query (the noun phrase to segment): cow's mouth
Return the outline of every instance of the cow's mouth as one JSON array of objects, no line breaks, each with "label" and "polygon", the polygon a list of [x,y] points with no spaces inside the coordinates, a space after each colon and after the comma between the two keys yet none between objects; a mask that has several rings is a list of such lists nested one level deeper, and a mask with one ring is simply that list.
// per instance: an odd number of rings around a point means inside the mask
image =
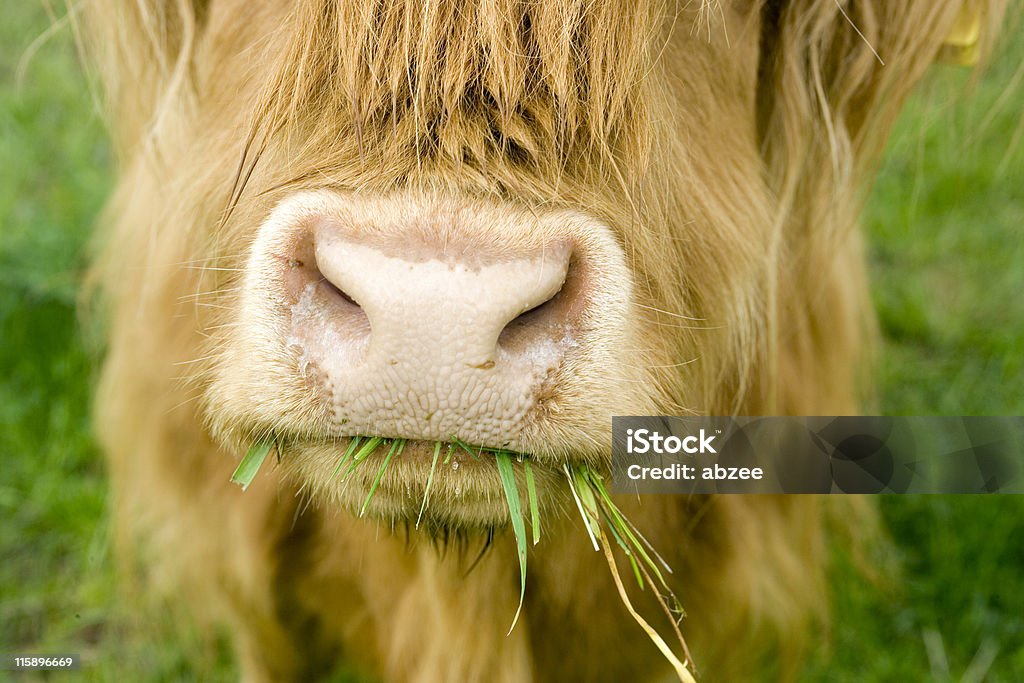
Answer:
[{"label": "cow's mouth", "polygon": [[527,502],[526,492],[545,502],[566,493],[561,465],[553,458],[494,447],[468,443],[454,436],[446,442],[362,435],[328,440],[318,440],[279,436],[265,443],[266,451],[276,453],[275,462],[299,487],[322,505],[343,508],[360,517],[395,522],[413,522],[428,529],[447,528],[472,528],[491,529],[509,524],[509,510],[499,471],[499,460],[509,463]]}]

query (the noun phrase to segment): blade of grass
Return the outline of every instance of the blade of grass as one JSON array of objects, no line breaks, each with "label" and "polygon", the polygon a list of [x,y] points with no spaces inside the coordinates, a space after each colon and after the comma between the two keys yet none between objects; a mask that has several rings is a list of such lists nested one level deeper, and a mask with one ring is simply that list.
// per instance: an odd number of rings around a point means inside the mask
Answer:
[{"label": "blade of grass", "polygon": [[563,470],[565,473],[574,499],[580,512],[582,518],[587,531],[596,552],[600,550],[597,539],[591,527],[588,513],[584,509],[583,504],[577,491],[573,481],[573,477],[567,465],[563,464]]},{"label": "blade of grass", "polygon": [[343,466],[352,455],[363,437],[357,436],[352,438],[351,437],[349,444],[344,453],[337,466],[332,474],[332,479],[337,476]]},{"label": "blade of grass", "polygon": [[366,443],[362,445],[353,457],[351,462],[345,473],[342,477],[342,481],[345,481],[358,465],[362,462],[384,441],[384,437],[373,437],[368,439]]},{"label": "blade of grass", "polygon": [[372,484],[360,511],[360,517],[364,516],[368,505],[378,487],[384,473],[394,455],[399,454],[404,448],[406,441],[405,439],[395,439],[392,443],[390,448]]},{"label": "blade of grass", "polygon": [[371,453],[385,440],[383,437],[372,437],[358,450],[354,456],[354,461],[361,461],[367,457]]},{"label": "blade of grass", "polygon": [[433,458],[420,510],[416,521],[415,528],[418,529],[425,509],[427,504],[431,487],[439,457],[442,443],[436,440],[435,445]]},{"label": "blade of grass", "polygon": [[635,537],[621,512],[610,500],[604,499],[603,501],[620,534],[628,540],[635,553],[648,565],[658,578],[661,584],[668,590],[666,582],[658,567],[645,549]]},{"label": "blade of grass", "polygon": [[620,521],[632,531],[643,543],[646,547],[655,557],[666,571],[671,574],[673,572],[670,566],[661,556],[653,546],[637,528],[618,508],[611,499],[610,495],[603,483],[603,478],[588,467],[587,471],[588,479],[592,480],[596,487],[602,499],[611,507],[613,507]]},{"label": "blade of grass", "polygon": [[[654,583],[653,573],[665,589],[674,606],[679,606],[679,601],[667,585],[656,564],[647,553],[643,545],[637,538],[640,534],[613,502],[599,475],[585,466],[574,468],[571,472],[567,465],[562,465],[575,501],[596,549],[603,551],[621,600],[631,615],[674,668],[677,675],[682,683],[695,683],[694,675],[687,666],[693,661],[679,628],[678,623],[665,599]],[[636,611],[628,597],[616,564],[605,526],[629,560],[635,578],[642,591],[646,583],[650,585],[659,605],[669,619],[687,663],[681,661],[653,627]],[[666,568],[671,571],[667,564],[651,547],[651,551]],[[642,543],[651,546],[645,537]],[[595,537],[595,530],[600,539],[599,544]],[[602,516],[606,525],[599,523]]]},{"label": "blade of grass", "polygon": [[[638,585],[641,590],[645,590],[645,583],[641,573],[639,564],[632,554],[627,554],[633,573]],[[657,593],[657,587],[651,589]]]},{"label": "blade of grass", "polygon": [[682,683],[696,683],[693,675],[682,661],[677,656],[657,632],[635,609],[629,599],[622,581],[609,543],[602,529],[600,529],[603,551],[621,600],[632,617],[641,627],[670,663]]},{"label": "blade of grass", "polygon": [[626,555],[631,557],[634,555],[629,546],[616,529],[616,525],[605,508],[601,506],[601,513],[607,525],[608,530]]},{"label": "blade of grass", "polygon": [[632,522],[629,518],[624,516],[620,510],[620,515],[626,524],[632,531],[643,543],[659,562],[668,573],[673,573],[671,566],[666,562],[653,546]]},{"label": "blade of grass", "polygon": [[645,590],[645,583],[634,554],[630,549],[629,545],[622,538],[616,530],[616,525],[606,509],[602,505],[601,512],[606,524],[607,529],[628,558],[637,583],[641,590]]},{"label": "blade of grass", "polygon": [[524,460],[523,465],[531,518],[533,544],[535,545],[539,542],[541,533],[540,528],[539,506],[535,481],[531,465],[529,460]]},{"label": "blade of grass", "polygon": [[[603,505],[620,534],[627,539],[638,557],[649,566],[664,588],[668,591],[670,590],[658,566],[650,556],[644,546],[633,532],[632,526],[614,503],[601,481],[600,477],[587,468],[581,468],[584,480],[579,487],[588,489],[592,496],[595,489]],[[664,560],[658,555],[659,560],[664,564]]]},{"label": "blade of grass", "polygon": [[673,601],[673,606],[678,609],[679,615],[674,616],[664,597],[654,584],[652,578],[646,568],[641,564],[634,563],[634,570],[642,573],[642,574],[652,586],[652,592],[668,620],[671,624],[674,632],[686,659],[690,666],[696,674],[696,670],[691,653],[679,627],[679,620],[685,615],[678,600],[673,592],[668,591],[668,597]]},{"label": "blade of grass", "polygon": [[599,509],[595,495],[594,490],[580,470],[573,471],[573,473],[576,490],[582,502],[590,517],[592,528],[597,529],[600,527],[600,520]]},{"label": "blade of grass", "polygon": [[249,449],[235,470],[231,477],[230,481],[241,486],[244,492],[254,479],[266,457],[273,445],[273,441],[257,441]]},{"label": "blade of grass", "polygon": [[506,455],[497,455],[496,461],[501,481],[508,504],[511,523],[516,540],[517,550],[520,565],[521,589],[519,604],[508,633],[514,629],[522,609],[525,593],[526,570],[527,564],[527,544],[525,526],[520,503],[518,488],[515,481],[513,466],[510,458]]},{"label": "blade of grass", "polygon": [[480,458],[480,453],[483,451],[482,446],[479,451],[475,451],[467,444],[456,436],[452,435],[451,440],[454,444],[458,446],[467,452],[471,456],[478,461]]}]

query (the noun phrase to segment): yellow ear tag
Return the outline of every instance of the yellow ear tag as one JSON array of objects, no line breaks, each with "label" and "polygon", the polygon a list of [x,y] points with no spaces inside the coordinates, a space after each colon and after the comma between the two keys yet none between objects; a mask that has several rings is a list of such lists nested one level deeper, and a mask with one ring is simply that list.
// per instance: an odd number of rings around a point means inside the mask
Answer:
[{"label": "yellow ear tag", "polygon": [[965,3],[962,7],[949,33],[943,43],[938,56],[938,61],[963,66],[973,66],[977,64],[979,57],[979,43],[981,19],[979,9],[970,7]]}]

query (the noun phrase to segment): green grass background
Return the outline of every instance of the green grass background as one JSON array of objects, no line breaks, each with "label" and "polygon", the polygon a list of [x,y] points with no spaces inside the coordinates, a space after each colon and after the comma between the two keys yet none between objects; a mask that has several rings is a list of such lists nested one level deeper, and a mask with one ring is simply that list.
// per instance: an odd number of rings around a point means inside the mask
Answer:
[{"label": "green grass background", "polygon": [[[96,363],[95,347],[85,343],[77,320],[76,293],[90,231],[110,184],[111,156],[68,31],[62,29],[26,63],[29,47],[50,23],[37,3],[6,2],[0,28],[0,474],[0,651],[79,652],[85,657],[84,677],[93,680],[191,680],[200,669],[206,679],[234,679],[224,641],[141,619],[117,598],[105,513],[107,492],[102,461],[90,436],[89,404]],[[1006,90],[1023,77],[1024,42],[1018,30],[983,81],[972,87],[966,71],[937,65],[899,123],[866,212],[875,300],[885,338],[880,367],[880,411],[889,414],[1024,414],[1024,128],[1021,115],[1024,89]],[[881,508],[896,547],[902,575],[887,588],[867,584],[837,552],[833,628],[816,639],[818,648],[802,681],[1024,681],[1024,497],[882,497]]]}]

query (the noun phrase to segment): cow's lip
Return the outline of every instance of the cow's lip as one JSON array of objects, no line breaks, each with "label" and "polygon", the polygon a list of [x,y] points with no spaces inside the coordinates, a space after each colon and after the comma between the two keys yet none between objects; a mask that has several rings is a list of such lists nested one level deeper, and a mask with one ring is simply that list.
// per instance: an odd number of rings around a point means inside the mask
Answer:
[{"label": "cow's lip", "polygon": [[[287,439],[277,435],[278,464],[284,468],[284,476],[311,497],[331,507],[339,505],[361,517],[391,520],[421,521],[435,528],[491,528],[508,524],[509,513],[496,455],[487,450],[471,452],[455,442],[449,455],[447,442],[438,450],[435,441],[407,440],[401,453],[392,452],[396,439],[380,437],[381,441],[371,453],[364,453],[353,466],[353,455],[359,447],[350,451],[350,437],[302,438]],[[502,450],[511,457],[517,472],[530,462],[539,493],[549,490],[561,471],[562,465],[544,454],[537,456]]]},{"label": "cow's lip", "polygon": [[[369,454],[364,454],[363,458],[379,461],[384,458],[398,441],[398,446],[393,454],[406,462],[415,461],[430,465],[437,459],[438,464],[450,464],[456,461],[459,465],[482,466],[492,464],[498,454],[504,454],[520,462],[525,460],[536,461],[532,454],[505,448],[498,448],[476,444],[470,444],[460,440],[441,441],[385,436],[350,435],[317,442],[307,440],[303,445],[311,445],[315,443],[322,447],[332,444],[337,444],[339,461],[350,460],[352,455],[359,452],[371,439],[379,439],[380,443]],[[351,446],[352,440],[358,438],[360,441],[348,458],[345,457]]]},{"label": "cow's lip", "polygon": [[531,453],[517,450],[510,446],[495,446],[487,444],[471,443],[460,439],[457,435],[453,435],[446,440],[427,439],[415,437],[397,436],[390,434],[327,434],[320,436],[290,432],[286,430],[268,430],[271,434],[271,440],[283,445],[317,445],[336,444],[344,448],[354,439],[358,438],[364,443],[369,439],[379,439],[388,444],[398,441],[405,442],[405,449],[429,446],[432,452],[435,444],[440,443],[442,455],[450,445],[468,455],[468,449],[474,454],[503,452],[514,457],[533,457]]},{"label": "cow's lip", "polygon": [[[436,467],[446,466],[466,469],[467,474],[480,468],[494,468],[497,454],[505,454],[517,462],[529,461],[536,466],[543,467],[545,463],[550,464],[550,460],[531,453],[464,442],[460,440],[440,441],[379,435],[372,436],[362,435],[329,436],[321,438],[278,433],[272,439],[281,459],[287,460],[290,454],[300,453],[308,449],[324,450],[329,448],[337,452],[337,463],[341,466],[336,476],[342,478],[354,458],[367,443],[369,439],[379,439],[380,443],[370,452],[361,454],[360,462],[380,464],[387,456],[395,442],[400,442],[400,450],[396,449],[392,455],[393,460],[424,467],[428,469],[434,466],[436,452]],[[352,439],[360,438],[360,443],[350,451]]]}]

